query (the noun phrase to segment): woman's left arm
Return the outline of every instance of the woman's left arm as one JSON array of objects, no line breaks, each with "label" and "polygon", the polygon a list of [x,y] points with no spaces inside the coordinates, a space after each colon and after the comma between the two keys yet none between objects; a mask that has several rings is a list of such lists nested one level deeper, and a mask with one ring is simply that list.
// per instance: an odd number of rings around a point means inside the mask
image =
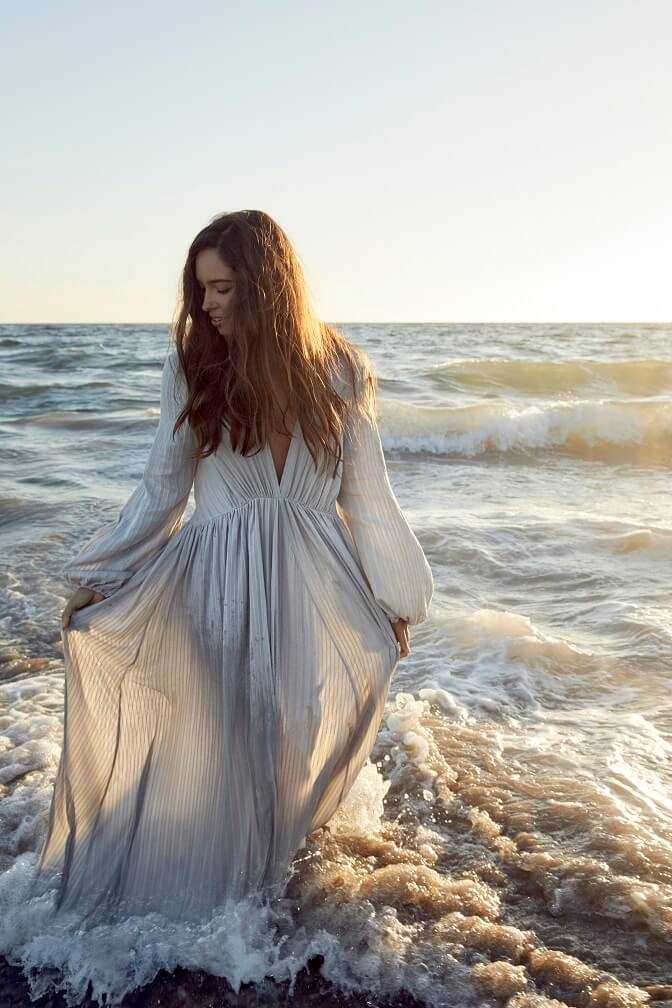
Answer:
[{"label": "woman's left arm", "polygon": [[78,554],[61,569],[60,575],[71,588],[86,587],[103,596],[112,594],[161,549],[180,527],[199,461],[192,456],[197,450],[197,440],[187,419],[173,435],[173,426],[186,401],[186,381],[176,352],[173,348],[165,359],[162,372],[160,421],[140,483],[121,509],[115,521],[102,527],[87,541]]},{"label": "woman's left arm", "polygon": [[[434,587],[433,573],[422,547],[400,507],[390,481],[376,418],[363,416],[353,408],[349,412],[343,442],[343,468],[338,503],[357,550],[366,577],[376,601],[392,623],[397,624],[400,619],[413,626],[427,620]],[[361,373],[358,377],[358,388],[363,392],[364,386]]]}]

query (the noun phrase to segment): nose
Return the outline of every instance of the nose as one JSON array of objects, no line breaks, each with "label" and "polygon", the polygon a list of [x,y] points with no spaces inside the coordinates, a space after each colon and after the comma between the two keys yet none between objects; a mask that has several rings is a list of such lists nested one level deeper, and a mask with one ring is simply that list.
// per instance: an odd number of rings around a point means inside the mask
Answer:
[{"label": "nose", "polygon": [[203,311],[208,312],[213,303],[210,298],[210,292],[206,291],[203,300]]}]

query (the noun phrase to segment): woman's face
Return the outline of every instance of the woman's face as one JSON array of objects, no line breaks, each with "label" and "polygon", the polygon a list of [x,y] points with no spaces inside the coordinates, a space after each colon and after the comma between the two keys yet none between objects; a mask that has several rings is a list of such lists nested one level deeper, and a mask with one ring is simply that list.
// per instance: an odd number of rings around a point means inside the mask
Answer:
[{"label": "woman's face", "polygon": [[215,249],[203,249],[196,257],[195,271],[202,299],[202,308],[210,317],[212,323],[219,333],[226,335],[230,332],[232,306],[235,293],[235,273],[226,264]]}]

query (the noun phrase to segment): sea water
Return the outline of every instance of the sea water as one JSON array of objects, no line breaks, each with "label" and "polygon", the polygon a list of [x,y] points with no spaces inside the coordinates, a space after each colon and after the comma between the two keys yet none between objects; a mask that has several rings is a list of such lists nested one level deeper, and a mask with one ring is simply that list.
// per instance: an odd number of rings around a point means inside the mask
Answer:
[{"label": "sea water", "polygon": [[62,736],[63,680],[60,615],[67,593],[57,571],[96,528],[114,518],[140,478],[157,421],[160,368],[170,342],[167,326],[0,326],[2,588],[0,659],[0,950],[11,963],[22,963],[33,998],[55,989],[74,1005],[88,992],[111,1003],[177,966],[226,978],[235,991],[248,981],[290,983],[316,955],[323,975],[342,991],[395,1001],[403,990],[431,1006],[508,1003],[509,1008],[539,1008],[550,1003],[613,1008],[672,1000],[672,327],[659,325],[342,325],[343,333],[367,350],[377,367],[379,420],[391,483],[434,571],[436,588],[429,620],[412,630],[411,654],[397,666],[375,749],[335,819],[298,853],[286,897],[276,907],[225,905],[207,921],[178,925],[153,916],[85,933],[70,919],[49,923],[46,903],[25,898],[44,832]]}]

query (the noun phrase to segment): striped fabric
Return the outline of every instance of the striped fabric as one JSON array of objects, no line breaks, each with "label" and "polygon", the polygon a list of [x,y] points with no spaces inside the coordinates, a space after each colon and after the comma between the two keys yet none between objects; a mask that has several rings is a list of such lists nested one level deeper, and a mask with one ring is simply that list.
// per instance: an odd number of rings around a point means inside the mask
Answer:
[{"label": "striped fabric", "polygon": [[[293,857],[307,835],[329,821],[371,752],[400,650],[389,620],[401,615],[414,625],[426,619],[433,590],[432,571],[396,500],[389,481],[377,426],[351,412],[338,473],[317,472],[297,423],[281,479],[277,477],[269,444],[247,459],[232,451],[226,437],[215,454],[194,465],[195,438],[187,423],[173,436],[172,425],[184,402],[185,381],[173,348],[163,366],[160,421],[142,479],[114,522],[100,529],[61,572],[69,586],[88,585],[106,597],[75,612],[63,634],[66,674],[66,704],[62,750],[37,880],[57,887],[55,910],[74,910],[90,920],[111,921],[124,914],[154,911],[183,919],[250,892],[281,894]],[[187,522],[182,517],[193,485],[195,509]]]}]

